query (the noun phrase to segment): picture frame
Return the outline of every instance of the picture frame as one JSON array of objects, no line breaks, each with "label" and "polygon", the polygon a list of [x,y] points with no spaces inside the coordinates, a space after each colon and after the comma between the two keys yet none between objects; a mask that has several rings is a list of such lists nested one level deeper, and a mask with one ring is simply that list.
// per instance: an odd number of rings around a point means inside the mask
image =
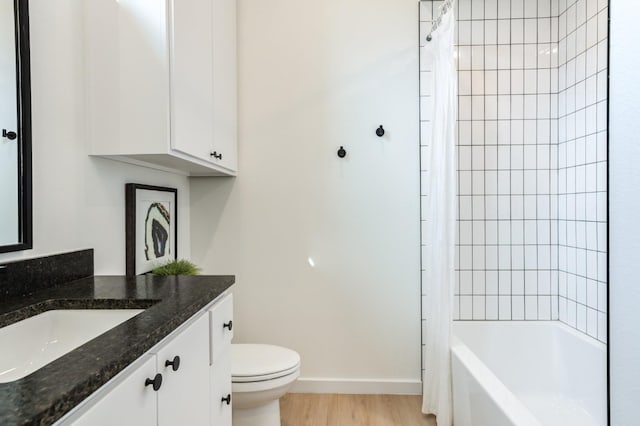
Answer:
[{"label": "picture frame", "polygon": [[125,208],[126,276],[133,276],[147,273],[156,267],[169,261],[177,259],[177,209],[177,189],[128,182],[125,186]]}]

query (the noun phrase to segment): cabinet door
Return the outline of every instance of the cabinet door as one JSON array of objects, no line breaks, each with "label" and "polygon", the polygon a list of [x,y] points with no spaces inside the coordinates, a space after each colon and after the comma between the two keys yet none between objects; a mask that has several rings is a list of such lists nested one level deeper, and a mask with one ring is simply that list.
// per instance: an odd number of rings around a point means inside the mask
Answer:
[{"label": "cabinet door", "polygon": [[215,163],[234,171],[237,171],[237,66],[236,43],[236,0],[212,0],[213,24],[213,150],[222,155],[222,159],[215,159]]},{"label": "cabinet door", "polygon": [[211,426],[231,426],[232,422],[232,401],[231,396],[232,392],[231,373],[231,360],[230,347],[227,348],[213,363],[211,367],[211,404],[212,416]]},{"label": "cabinet door", "polygon": [[[78,418],[70,423],[75,426],[110,426],[114,425],[123,426],[157,426],[157,397],[158,393],[153,390],[152,386],[145,386],[146,379],[152,379],[156,374],[156,357],[151,355],[145,355],[146,362],[107,393],[101,399]],[[159,391],[163,391],[164,383],[163,383]]]},{"label": "cabinet door", "polygon": [[232,295],[228,295],[214,305],[210,311],[211,331],[211,335],[210,339],[211,343],[211,350],[210,362],[213,363],[221,354],[230,349],[230,343],[233,337],[233,304]]},{"label": "cabinet door", "polygon": [[170,0],[172,10],[171,43],[171,135],[171,148],[207,161],[212,161],[212,117],[213,111],[212,52],[212,0]]},{"label": "cabinet door", "polygon": [[166,0],[93,0],[80,3],[84,9],[84,41],[86,57],[87,121],[88,138],[91,144],[90,153],[96,155],[133,155],[166,153],[169,148],[170,130],[169,93],[169,59]]},{"label": "cabinet door", "polygon": [[[209,362],[208,337],[209,327],[207,315],[201,315],[196,321],[160,349],[157,353],[157,369],[163,376],[164,380],[162,388],[158,394],[158,425],[163,426],[185,425],[196,426],[209,424],[210,415]],[[167,365],[167,362],[174,362],[179,358],[179,365],[174,372],[175,365]]]}]

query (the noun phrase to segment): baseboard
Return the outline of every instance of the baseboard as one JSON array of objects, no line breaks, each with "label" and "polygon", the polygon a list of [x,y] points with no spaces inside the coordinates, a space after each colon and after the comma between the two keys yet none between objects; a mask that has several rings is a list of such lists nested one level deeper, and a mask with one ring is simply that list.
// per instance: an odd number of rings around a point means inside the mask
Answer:
[{"label": "baseboard", "polygon": [[392,380],[358,379],[320,378],[300,377],[294,384],[291,391],[293,393],[325,393],[348,394],[387,394],[410,395],[420,395],[422,392],[422,385],[420,380]]}]

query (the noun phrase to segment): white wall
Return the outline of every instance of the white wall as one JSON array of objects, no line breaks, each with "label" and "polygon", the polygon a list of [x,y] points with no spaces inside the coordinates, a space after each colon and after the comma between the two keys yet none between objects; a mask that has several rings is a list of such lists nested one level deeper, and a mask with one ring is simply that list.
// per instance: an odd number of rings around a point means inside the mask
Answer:
[{"label": "white wall", "polygon": [[[239,176],[235,179],[196,179],[192,181],[192,254],[205,272],[237,274],[235,297],[236,342],[267,342],[291,347],[301,353],[303,370],[298,390],[367,392],[417,391],[420,378],[420,340],[418,110],[418,6],[415,0],[331,0],[314,2],[290,0],[257,1],[241,0],[239,4],[239,83],[240,151]],[[340,161],[335,154],[341,144],[349,151],[346,159]],[[388,131],[384,139],[375,136],[375,129],[382,123]]]},{"label": "white wall", "polygon": [[615,426],[637,424],[638,404],[640,396],[640,288],[637,281],[640,274],[639,256],[640,252],[640,226],[638,222],[638,212],[640,208],[640,142],[638,136],[640,132],[640,82],[637,77],[640,66],[640,49],[638,45],[638,17],[640,13],[640,5],[636,2],[612,1],[611,6],[610,98],[610,149],[609,153],[610,175],[609,198],[610,224],[610,285],[609,289],[610,303],[609,343],[610,354],[611,404],[611,424]]},{"label": "white wall", "polygon": [[189,188],[187,178],[88,156],[84,133],[85,114],[84,109],[82,0],[31,0],[30,4],[33,122],[33,178],[34,250],[0,255],[0,262],[86,248],[95,248],[95,265],[97,274],[123,274],[125,270],[124,215],[124,183],[137,182],[178,188],[180,214],[178,253],[180,257],[189,257]]}]

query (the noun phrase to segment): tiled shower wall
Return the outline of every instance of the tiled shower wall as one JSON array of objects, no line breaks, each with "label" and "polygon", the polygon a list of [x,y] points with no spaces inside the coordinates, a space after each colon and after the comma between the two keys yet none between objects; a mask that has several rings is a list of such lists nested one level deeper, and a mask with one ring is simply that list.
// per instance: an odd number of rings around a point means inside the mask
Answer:
[{"label": "tiled shower wall", "polygon": [[[458,0],[456,11],[457,23],[458,101],[458,242],[454,318],[462,320],[562,320],[594,337],[605,339],[598,321],[603,323],[606,296],[606,247],[606,198],[606,180],[606,123],[598,120],[599,114],[606,113],[606,86],[587,66],[589,46],[606,46],[606,0]],[[422,165],[428,164],[430,128],[429,65],[421,53],[421,129]],[[421,1],[420,6],[420,45],[424,45],[432,17],[437,16],[441,1]],[[598,276],[579,268],[578,259],[594,258]],[[427,200],[426,170],[422,170],[422,198]],[[595,37],[587,16],[602,27]],[[607,72],[598,63],[597,70],[604,79]],[[591,172],[600,179],[586,184]],[[582,126],[582,130],[566,130],[577,124]],[[595,219],[588,209],[599,209]],[[428,220],[427,211],[423,208],[422,221]],[[593,192],[585,188],[593,183],[597,186]],[[423,246],[429,243],[428,236],[423,235]],[[598,57],[606,60],[606,50]],[[593,283],[597,282],[595,300]],[[584,71],[577,72],[578,62]],[[589,314],[593,323],[588,328]],[[582,100],[574,100],[577,92]]]},{"label": "tiled shower wall", "polygon": [[558,162],[559,172],[558,186],[559,300],[559,317],[561,321],[602,341],[606,341],[607,271],[607,70],[608,2],[604,0],[568,0],[559,2],[559,94],[558,98],[559,128]]}]

